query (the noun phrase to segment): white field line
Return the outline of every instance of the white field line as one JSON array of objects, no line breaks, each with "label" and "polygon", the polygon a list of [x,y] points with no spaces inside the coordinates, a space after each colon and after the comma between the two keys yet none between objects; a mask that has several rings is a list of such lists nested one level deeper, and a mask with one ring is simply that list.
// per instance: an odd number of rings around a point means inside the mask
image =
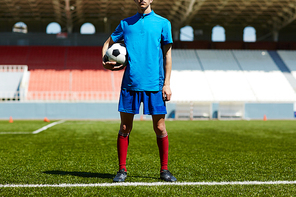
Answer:
[{"label": "white field line", "polygon": [[54,122],[41,128],[37,130],[32,132],[32,134],[37,134],[55,125],[65,122],[65,120],[61,120],[57,122]]},{"label": "white field line", "polygon": [[61,121],[54,122],[43,127],[35,131],[31,132],[0,132],[0,136],[2,133],[2,135],[7,134],[37,134],[55,125],[65,122],[65,120],[59,120]]},{"label": "white field line", "polygon": [[168,185],[173,186],[171,185],[182,186],[213,186],[234,185],[289,185],[296,184],[296,181],[268,181],[264,182],[260,181],[246,181],[242,182],[176,182],[172,183],[168,182],[156,182],[150,183],[140,182],[136,182],[114,183],[107,183],[85,184],[52,184],[54,185],[46,184],[11,184],[1,185],[0,183],[0,188],[22,188],[26,187],[31,188],[52,187],[58,187],[62,188],[69,187],[101,187],[132,186],[163,186]]}]

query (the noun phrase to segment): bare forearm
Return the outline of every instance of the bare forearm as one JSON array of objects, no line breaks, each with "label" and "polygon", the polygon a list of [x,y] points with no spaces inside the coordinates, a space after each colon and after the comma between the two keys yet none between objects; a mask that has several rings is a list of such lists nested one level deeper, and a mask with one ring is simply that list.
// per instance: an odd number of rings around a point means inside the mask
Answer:
[{"label": "bare forearm", "polygon": [[165,78],[164,85],[170,85],[171,72],[172,68],[172,64],[171,49],[171,45],[167,45],[169,46],[165,46],[165,55],[164,53],[165,61]]},{"label": "bare forearm", "polygon": [[163,91],[163,99],[166,101],[170,101],[171,99],[172,91],[171,93],[170,82],[172,66],[171,48],[173,46],[170,44],[166,45],[165,44],[164,50],[164,54],[165,66],[164,64],[165,70],[165,78],[162,93]]},{"label": "bare forearm", "polygon": [[164,85],[170,85],[171,72],[172,68],[172,61],[171,57],[166,57],[165,72],[165,78]]},{"label": "bare forearm", "polygon": [[111,37],[109,37],[104,44],[102,50],[102,57],[104,57],[104,54],[105,56],[107,50],[111,44],[112,40]]}]

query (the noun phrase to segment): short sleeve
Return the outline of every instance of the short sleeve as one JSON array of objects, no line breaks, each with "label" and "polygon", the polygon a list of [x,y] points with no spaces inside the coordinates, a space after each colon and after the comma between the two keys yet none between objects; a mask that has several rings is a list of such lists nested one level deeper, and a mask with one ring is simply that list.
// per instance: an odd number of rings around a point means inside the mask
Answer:
[{"label": "short sleeve", "polygon": [[123,39],[123,33],[122,24],[122,20],[115,30],[111,35],[112,40],[115,42],[117,42]]},{"label": "short sleeve", "polygon": [[166,20],[163,25],[162,33],[161,37],[162,43],[162,45],[164,45],[168,44],[173,43],[172,34],[171,27],[171,23],[167,20]]}]

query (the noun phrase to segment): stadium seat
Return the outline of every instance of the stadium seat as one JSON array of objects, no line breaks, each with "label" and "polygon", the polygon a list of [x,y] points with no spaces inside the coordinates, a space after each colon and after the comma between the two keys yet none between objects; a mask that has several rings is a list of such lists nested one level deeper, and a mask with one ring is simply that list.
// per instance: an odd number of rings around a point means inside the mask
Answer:
[{"label": "stadium seat", "polygon": [[117,100],[119,93],[122,75],[123,71],[114,72],[103,70],[55,70],[39,69],[37,70],[31,70],[31,74],[28,92],[28,100],[65,100],[69,99],[76,100]]},{"label": "stadium seat", "polygon": [[26,63],[29,52],[29,47],[25,46],[0,46],[0,64],[3,65],[27,65],[27,63]]},{"label": "stadium seat", "polygon": [[35,69],[58,69],[60,70],[65,68],[66,47],[52,46],[32,46],[29,48],[30,50],[26,64],[28,65],[30,70]]},{"label": "stadium seat", "polygon": [[211,90],[215,101],[255,101],[256,99],[248,82],[242,70],[241,70],[234,57],[231,50],[197,50],[197,53],[200,59],[205,74],[206,80]]},{"label": "stadium seat", "polygon": [[111,75],[109,71],[97,70],[72,70],[72,91],[78,91],[76,92],[83,91],[112,91],[113,89],[112,84]]},{"label": "stadium seat", "polygon": [[172,60],[173,64],[172,66],[173,70],[202,70],[198,59],[196,54],[195,50],[186,50],[174,49],[176,50],[172,50]]},{"label": "stadium seat", "polygon": [[70,71],[68,70],[49,70],[40,69],[36,70],[31,70],[30,73],[30,78],[28,92],[34,91],[69,91],[70,83]]},{"label": "stadium seat", "polygon": [[179,71],[173,70],[171,74],[171,88],[173,93],[172,97],[172,101],[214,101],[214,98],[205,75],[204,72],[200,71]]},{"label": "stadium seat", "polygon": [[[172,69],[171,86],[173,93],[172,101],[224,102],[288,102],[296,100],[295,91],[285,76],[269,55],[268,51],[260,50],[190,50],[172,49],[173,66]],[[123,71],[119,71],[115,72],[107,71],[102,67],[101,47],[77,46],[0,46],[0,63],[8,65],[28,65],[29,70],[31,71],[28,90],[28,99],[36,99],[33,95],[42,95],[52,99],[49,95],[56,95],[55,99],[65,99],[74,98],[85,100],[117,100],[120,89]],[[282,59],[296,79],[296,51],[277,51]],[[5,77],[1,77],[3,81],[8,75]]]},{"label": "stadium seat", "polygon": [[295,79],[296,77],[296,51],[289,51],[279,50],[278,53],[281,57],[283,61],[284,61],[286,65],[289,69],[294,77]]},{"label": "stadium seat", "polygon": [[5,65],[27,65],[29,70],[36,69],[54,69],[58,70],[69,69],[103,69],[102,62],[101,52],[102,48],[101,46],[96,47],[84,46],[26,46],[0,46],[0,64]]},{"label": "stadium seat", "polygon": [[234,51],[234,54],[243,70],[247,80],[251,87],[256,97],[256,100],[260,102],[276,102],[274,101],[283,102],[288,102],[296,100],[296,96],[295,92],[292,87],[284,76],[282,72],[280,71],[266,51]]},{"label": "stadium seat", "polygon": [[80,46],[78,47],[68,47],[67,49],[66,64],[65,69],[103,69],[101,53],[102,47],[86,47]]},{"label": "stadium seat", "polygon": [[114,90],[116,93],[120,91],[121,87],[121,84],[123,76],[124,71],[122,69],[121,71],[111,72],[111,75],[114,79]]}]

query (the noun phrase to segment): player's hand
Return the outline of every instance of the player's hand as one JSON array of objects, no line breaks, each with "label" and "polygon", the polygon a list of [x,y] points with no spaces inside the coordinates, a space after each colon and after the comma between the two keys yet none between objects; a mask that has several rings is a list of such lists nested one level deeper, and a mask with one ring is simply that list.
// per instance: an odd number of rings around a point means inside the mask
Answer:
[{"label": "player's hand", "polygon": [[163,88],[162,92],[163,100],[166,101],[170,101],[171,99],[172,93],[169,85],[164,85]]},{"label": "player's hand", "polygon": [[102,63],[104,68],[112,71],[115,71],[124,69],[125,66],[123,65],[117,65],[117,63],[112,61],[105,62],[103,61]]}]

